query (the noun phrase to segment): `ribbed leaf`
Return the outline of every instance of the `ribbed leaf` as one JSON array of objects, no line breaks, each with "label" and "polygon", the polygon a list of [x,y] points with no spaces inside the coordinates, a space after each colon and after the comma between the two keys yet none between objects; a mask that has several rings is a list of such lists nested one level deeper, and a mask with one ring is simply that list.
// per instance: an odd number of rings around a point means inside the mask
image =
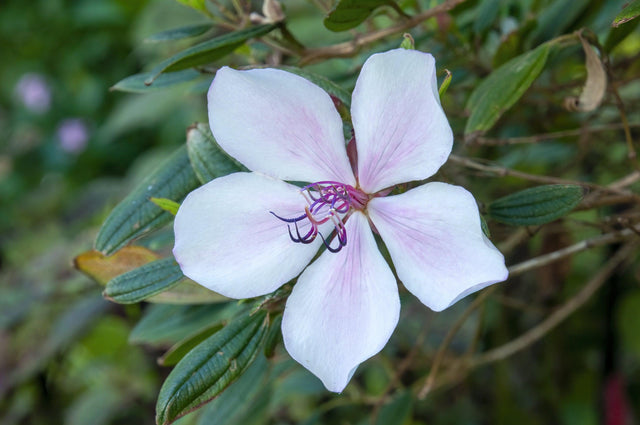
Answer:
[{"label": "ribbed leaf", "polygon": [[188,129],[187,134],[187,147],[188,155],[195,173],[202,184],[207,183],[215,178],[236,172],[246,170],[243,166],[225,153],[219,146],[215,140],[207,124],[197,123]]},{"label": "ribbed leaf", "polygon": [[129,337],[130,343],[170,346],[209,327],[213,324],[227,320],[235,315],[238,310],[237,303],[219,303],[207,305],[184,305],[154,304],[147,307],[141,320],[135,325]]},{"label": "ribbed leaf", "polygon": [[[144,83],[154,75],[150,73],[142,73],[129,76],[112,86],[110,90],[134,93],[147,93],[156,91],[180,84],[195,81],[193,80],[204,78],[202,73],[192,69],[187,70],[165,73],[155,78],[152,84]],[[207,78],[212,79],[211,74]]]},{"label": "ribbed leaf", "polygon": [[158,364],[165,366],[175,366],[182,358],[203,341],[224,327],[224,324],[221,322],[205,328],[194,334],[187,337],[173,345],[163,356],[158,359]]},{"label": "ribbed leaf", "polygon": [[393,0],[340,0],[324,21],[325,28],[335,32],[345,31],[355,27],[365,21],[376,8],[386,5],[390,6],[397,10],[401,11]]},{"label": "ribbed leaf", "polygon": [[624,7],[624,9],[617,15],[612,24],[613,27],[618,27],[618,26],[627,22],[639,16],[640,16],[640,0],[634,0]]},{"label": "ribbed leaf", "polygon": [[103,224],[96,239],[95,248],[106,255],[110,255],[127,244],[131,240],[145,233],[160,227],[172,219],[172,215],[151,202],[149,198],[153,197],[170,199],[176,201],[180,201],[191,191],[199,186],[199,182],[191,166],[185,147],[181,147],[164,163],[150,175],[129,195],[118,205],[114,209]]},{"label": "ribbed leaf", "polygon": [[168,424],[187,413],[201,406],[217,396],[223,391],[244,372],[254,359],[265,336],[268,328],[268,321],[265,312],[258,312],[251,316],[247,315],[239,317],[224,328],[205,340],[182,359],[171,372],[162,386],[158,399],[156,411],[156,420],[158,424]]},{"label": "ribbed leaf", "polygon": [[574,185],[547,185],[524,190],[499,199],[488,205],[487,212],[494,220],[513,225],[539,225],[547,223],[567,214],[581,201],[583,194],[582,187]]},{"label": "ribbed leaf", "polygon": [[146,84],[151,84],[161,73],[186,69],[192,67],[210,63],[227,55],[251,38],[260,37],[265,35],[277,27],[276,23],[275,24],[261,25],[226,34],[198,44],[182,51],[157,65],[150,73],[150,77],[146,80]]},{"label": "ribbed leaf", "polygon": [[[259,355],[242,376],[218,397],[212,401],[204,408],[197,425],[210,425],[213,421],[214,425],[240,425],[255,424],[257,416],[266,412],[260,410],[263,404],[268,405],[269,396],[273,393],[269,379],[269,364],[264,356]],[[265,395],[266,391],[267,400],[261,400]],[[266,419],[261,422],[266,423]]]},{"label": "ribbed leaf", "polygon": [[105,297],[122,304],[126,304],[135,303],[144,300],[177,284],[184,276],[179,266],[173,258],[165,258],[147,264],[117,277],[108,282],[103,294]]},{"label": "ribbed leaf", "polygon": [[474,136],[490,129],[505,111],[509,109],[524,93],[531,85],[543,69],[547,59],[551,44],[543,44],[535,49],[511,60],[501,66],[489,75],[474,91],[467,102],[466,109],[471,112],[465,128],[465,136]]},{"label": "ribbed leaf", "polygon": [[193,25],[176,28],[160,32],[146,38],[144,41],[153,43],[156,42],[173,41],[198,36],[213,28],[211,24],[199,24],[197,25]]}]

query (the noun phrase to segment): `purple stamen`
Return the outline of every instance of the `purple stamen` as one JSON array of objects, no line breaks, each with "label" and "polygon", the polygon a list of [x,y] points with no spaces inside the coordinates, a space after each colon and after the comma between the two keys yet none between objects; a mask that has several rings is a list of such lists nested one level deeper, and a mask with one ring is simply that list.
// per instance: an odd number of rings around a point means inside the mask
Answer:
[{"label": "purple stamen", "polygon": [[[327,249],[331,252],[338,252],[346,245],[347,241],[346,229],[344,225],[349,216],[350,208],[363,209],[369,198],[363,192],[348,185],[333,181],[319,181],[303,187],[300,191],[307,201],[308,205],[302,215],[292,218],[286,218],[271,212],[278,219],[288,224],[289,236],[293,242],[307,244],[313,242],[319,234]],[[319,226],[330,220],[333,224],[338,245],[334,248],[319,231]],[[309,231],[303,236],[300,232],[299,223],[307,221],[310,227]],[[295,235],[291,228],[292,224],[295,228]]]}]

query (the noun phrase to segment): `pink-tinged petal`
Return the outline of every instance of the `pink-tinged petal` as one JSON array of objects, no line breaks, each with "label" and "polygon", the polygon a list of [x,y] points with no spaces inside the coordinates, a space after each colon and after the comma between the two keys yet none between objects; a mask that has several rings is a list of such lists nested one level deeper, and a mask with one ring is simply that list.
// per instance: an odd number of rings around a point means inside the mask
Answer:
[{"label": "pink-tinged petal", "polygon": [[267,294],[298,275],[310,261],[319,248],[319,239],[307,245],[292,242],[287,231],[287,225],[272,215],[272,211],[284,217],[293,217],[302,213],[306,204],[299,188],[263,175],[252,173],[235,173],[214,180],[190,193],[180,207],[174,222],[175,242],[173,253],[184,274],[205,287],[231,298],[247,298]]},{"label": "pink-tinged petal", "polygon": [[434,57],[429,54],[413,50],[397,49],[388,52],[372,55],[364,64],[353,93],[352,116],[358,150],[358,175],[360,185],[365,192],[372,193],[399,183],[428,178],[435,173],[446,160],[451,151],[453,140],[453,134],[439,101]]},{"label": "pink-tinged petal", "polygon": [[389,339],[398,321],[400,305],[396,280],[378,249],[366,218],[362,213],[356,212],[347,220],[346,227],[349,239],[346,246],[336,254],[326,251],[310,266],[301,275],[287,302],[282,323],[282,330],[286,349],[293,358],[321,379],[328,390],[341,393],[359,364],[379,352]]},{"label": "pink-tinged petal", "polygon": [[316,85],[301,77],[285,71],[274,69],[261,69],[238,71],[225,67],[217,71],[208,93],[208,105],[209,121],[213,135],[224,150],[248,168],[283,180],[312,182],[326,180],[331,180],[353,185],[355,180],[347,157],[341,119],[329,95]]},{"label": "pink-tinged petal", "polygon": [[369,216],[387,246],[399,278],[408,290],[418,297],[424,304],[436,311],[441,311],[463,297],[494,283],[504,281],[508,275],[503,256],[483,234],[477,205],[472,195],[462,187],[441,183],[428,183],[400,195],[372,199],[368,205]]}]

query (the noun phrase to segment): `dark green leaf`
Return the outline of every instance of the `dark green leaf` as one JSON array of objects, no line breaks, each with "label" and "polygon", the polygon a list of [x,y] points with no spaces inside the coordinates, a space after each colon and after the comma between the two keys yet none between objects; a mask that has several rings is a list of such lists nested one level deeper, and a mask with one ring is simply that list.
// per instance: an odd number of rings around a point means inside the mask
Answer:
[{"label": "dark green leaf", "polygon": [[312,82],[334,97],[338,99],[346,108],[350,108],[351,102],[351,95],[349,92],[333,82],[324,77],[300,68],[289,66],[281,66],[280,68],[282,69],[300,76]]},{"label": "dark green leaf", "polygon": [[193,25],[176,28],[157,33],[145,39],[144,42],[158,42],[171,41],[194,37],[202,34],[213,28],[211,24],[200,24],[196,25]]},{"label": "dark green leaf", "polygon": [[267,358],[271,358],[273,356],[278,343],[283,340],[282,339],[281,325],[282,319],[282,315],[279,315],[273,318],[270,326],[269,331],[266,338],[264,350],[264,354]]},{"label": "dark green leaf", "polygon": [[[147,93],[157,91],[172,86],[193,81],[202,77],[204,74],[192,69],[187,70],[167,73],[162,74],[153,80],[153,84],[145,84],[145,82],[152,77],[152,73],[143,73],[130,76],[120,81],[110,88],[113,90],[135,93]],[[211,80],[213,76],[206,76],[207,79]]]},{"label": "dark green leaf", "polygon": [[473,32],[476,34],[483,32],[492,25],[498,15],[501,0],[486,0],[478,3],[475,14],[475,18],[473,22]]},{"label": "dark green leaf", "polygon": [[541,12],[535,20],[536,26],[528,37],[532,44],[530,45],[537,45],[565,33],[580,16],[583,12],[590,4],[590,0],[554,0],[544,9]]},{"label": "dark green leaf", "polygon": [[604,49],[606,52],[610,52],[618,45],[624,40],[632,33],[633,33],[640,23],[640,19],[637,19],[627,25],[611,28],[606,38],[604,45]]},{"label": "dark green leaf", "polygon": [[263,36],[277,28],[277,24],[267,24],[253,27],[223,35],[198,44],[187,49],[173,56],[159,64],[151,71],[150,76],[144,83],[151,84],[161,73],[186,69],[192,67],[210,63],[225,56],[230,53],[250,39]]},{"label": "dark green leaf", "polygon": [[617,27],[620,25],[630,21],[634,19],[640,15],[640,0],[635,0],[630,3],[617,15],[612,24],[613,27]]},{"label": "dark green leaf", "polygon": [[95,248],[109,256],[135,238],[147,232],[154,230],[171,221],[173,216],[148,200],[152,197],[166,198],[176,201],[180,201],[191,191],[199,186],[199,182],[191,166],[185,147],[180,147],[172,156],[150,175],[112,211],[103,224],[96,239]]},{"label": "dark green leaf", "polygon": [[324,20],[325,27],[332,31],[337,32],[344,31],[356,27],[367,19],[373,11],[379,7],[387,5],[392,7],[398,11],[403,12],[393,0],[340,0],[334,8]]},{"label": "dark green leaf", "polygon": [[547,223],[567,214],[581,201],[583,194],[582,187],[574,185],[547,185],[524,190],[499,199],[488,205],[488,213],[493,219],[510,225],[539,225]]},{"label": "dark green leaf", "polygon": [[170,288],[178,283],[184,276],[179,266],[173,258],[166,258],[149,263],[143,266],[121,275],[109,281],[106,286],[103,295],[108,298],[116,302],[123,304],[135,303],[146,299],[154,295]]},{"label": "dark green leaf", "polygon": [[381,407],[375,423],[377,425],[402,425],[408,422],[411,415],[413,400],[412,395],[410,391],[405,391],[396,396]]},{"label": "dark green leaf", "polygon": [[224,327],[224,324],[221,322],[205,328],[193,335],[189,336],[173,345],[162,357],[158,359],[158,364],[165,366],[173,366],[179,362],[184,356],[203,341]]},{"label": "dark green leaf", "polygon": [[130,343],[170,346],[211,326],[212,324],[227,320],[238,312],[238,307],[236,303],[217,303],[219,304],[196,305],[184,305],[154,304],[147,307],[144,315],[131,332],[129,339]]},{"label": "dark green leaf", "polygon": [[156,420],[158,424],[170,424],[178,418],[208,402],[225,390],[230,384],[240,377],[253,361],[266,334],[268,327],[268,320],[265,312],[259,311],[252,316],[246,315],[238,317],[223,329],[215,333],[191,351],[179,362],[166,379],[160,391],[156,411]]},{"label": "dark green leaf", "polygon": [[187,130],[187,151],[194,171],[201,183],[207,183],[215,178],[236,172],[246,170],[243,166],[225,153],[219,146],[213,137],[207,124],[196,123]]},{"label": "dark green leaf", "polygon": [[550,48],[550,44],[544,44],[525,54],[519,56],[509,61],[494,71],[474,90],[467,103],[466,108],[471,112],[465,128],[465,136],[472,136],[486,131],[491,128],[504,112],[510,108],[525,92],[541,72],[546,62]]},{"label": "dark green leaf", "polygon": [[[262,405],[267,403],[272,392],[268,381],[269,373],[269,365],[264,356],[259,355],[243,375],[225,391],[207,405],[197,425],[209,425],[214,417],[215,425],[246,425],[253,422],[260,413]],[[267,400],[263,399],[266,392]]]}]

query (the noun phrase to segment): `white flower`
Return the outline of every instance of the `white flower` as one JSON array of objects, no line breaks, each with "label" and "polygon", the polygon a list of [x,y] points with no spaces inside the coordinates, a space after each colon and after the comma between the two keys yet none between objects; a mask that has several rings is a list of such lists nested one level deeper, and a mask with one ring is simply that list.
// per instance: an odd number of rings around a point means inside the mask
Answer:
[{"label": "white flower", "polygon": [[[359,364],[380,351],[397,325],[400,307],[396,278],[377,247],[373,232],[379,233],[390,254],[398,276],[406,288],[433,310],[443,310],[464,296],[507,278],[503,256],[483,234],[476,201],[464,188],[443,183],[428,183],[398,195],[386,196],[395,184],[430,178],[448,158],[453,142],[452,132],[438,99],[434,57],[421,52],[401,49],[371,56],[364,65],[354,90],[351,110],[357,150],[353,168],[346,151],[341,119],[328,93],[299,76],[277,69],[237,71],[225,67],[218,71],[208,94],[210,127],[219,145],[253,173],[235,173],[212,181],[188,195],[176,216],[174,253],[185,275],[208,288],[234,299],[266,295],[299,275],[285,308],[282,325],[285,347],[292,357],[320,378],[330,391],[342,392]],[[329,248],[307,267],[323,243]],[[309,182],[304,189],[284,181]]]}]

